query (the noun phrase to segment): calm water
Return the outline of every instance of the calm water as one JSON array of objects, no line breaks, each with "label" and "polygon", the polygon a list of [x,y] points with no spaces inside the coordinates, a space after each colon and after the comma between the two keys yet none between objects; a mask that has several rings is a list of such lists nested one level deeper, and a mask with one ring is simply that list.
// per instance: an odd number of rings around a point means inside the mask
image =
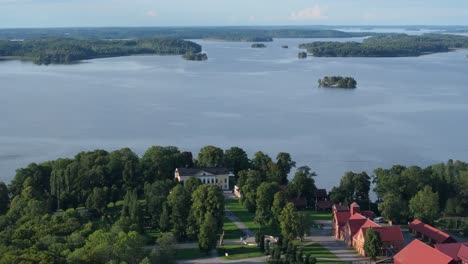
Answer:
[{"label": "calm water", "polygon": [[[318,173],[317,182],[322,187],[331,188],[347,170],[370,171],[376,167],[396,164],[417,165],[421,166],[453,159],[468,160],[468,142],[466,138],[468,110],[468,51],[463,51],[425,56],[417,58],[311,58],[304,60],[297,60],[298,44],[311,40],[291,40],[277,40],[265,49],[252,49],[248,43],[200,42],[209,56],[208,62],[189,62],[173,56],[152,56],[126,57],[94,60],[75,65],[41,66],[15,61],[0,62],[0,179],[6,181],[13,179],[15,169],[28,164],[73,155],[80,151],[101,148],[112,150],[128,146],[141,155],[150,145],[177,145],[180,149],[197,152],[200,147],[210,144],[222,147],[241,146],[250,153],[263,149],[273,157],[280,151],[290,152],[299,165],[309,165]],[[317,89],[317,80],[325,75],[344,75],[356,77],[358,90]],[[290,45],[290,49],[279,48],[284,44]]]}]

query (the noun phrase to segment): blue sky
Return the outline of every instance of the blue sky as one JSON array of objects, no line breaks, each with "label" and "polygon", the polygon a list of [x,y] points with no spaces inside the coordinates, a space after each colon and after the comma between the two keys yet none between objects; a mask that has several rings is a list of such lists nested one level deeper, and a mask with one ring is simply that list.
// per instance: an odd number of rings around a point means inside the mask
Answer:
[{"label": "blue sky", "polygon": [[468,25],[468,0],[0,0],[0,27],[4,28],[13,27],[57,27],[80,26],[192,26],[245,25],[395,25]]}]

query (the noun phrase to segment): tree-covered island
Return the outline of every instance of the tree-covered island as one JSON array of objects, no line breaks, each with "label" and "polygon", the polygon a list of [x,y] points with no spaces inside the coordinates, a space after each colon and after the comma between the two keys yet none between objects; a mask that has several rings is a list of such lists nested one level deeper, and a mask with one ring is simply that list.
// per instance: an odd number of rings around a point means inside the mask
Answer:
[{"label": "tree-covered island", "polygon": [[308,55],[307,56],[307,52],[299,52],[298,54],[298,58],[301,59],[306,59]]},{"label": "tree-covered island", "polygon": [[151,38],[128,40],[84,40],[65,38],[41,38],[21,41],[10,41],[6,40],[0,41],[0,57],[25,59],[30,60],[37,64],[64,64],[73,63],[82,60],[111,57],[148,54],[155,55],[182,55],[188,53],[196,54],[201,52],[201,46],[193,42],[172,38]]},{"label": "tree-covered island", "polygon": [[182,56],[184,60],[199,61],[203,61],[208,59],[208,57],[206,53],[194,53],[191,52],[187,53]]},{"label": "tree-covered island", "polygon": [[351,77],[334,76],[328,77],[330,76],[327,76],[323,78],[318,80],[319,87],[334,88],[343,88],[352,89],[356,88],[357,84],[356,80],[355,79]]},{"label": "tree-covered island", "polygon": [[464,49],[468,48],[468,37],[445,34],[425,34],[418,36],[413,36],[402,34],[385,34],[387,35],[374,36],[364,40],[362,43],[356,42],[332,42],[322,41],[304,44],[300,44],[300,48],[307,49],[308,53],[316,57],[404,57],[419,56],[427,54],[442,52],[447,52],[456,49]]},{"label": "tree-covered island", "polygon": [[262,43],[255,43],[250,46],[253,48],[266,48],[266,45]]},{"label": "tree-covered island", "polygon": [[287,45],[282,45],[281,47],[285,49],[288,49],[290,47]]}]

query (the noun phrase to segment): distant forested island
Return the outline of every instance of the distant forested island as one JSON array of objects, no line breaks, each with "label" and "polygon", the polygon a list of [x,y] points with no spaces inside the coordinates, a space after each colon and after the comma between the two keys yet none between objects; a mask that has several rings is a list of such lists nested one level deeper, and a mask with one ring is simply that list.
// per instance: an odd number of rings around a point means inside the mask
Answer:
[{"label": "distant forested island", "polygon": [[351,77],[334,76],[328,77],[330,76],[327,76],[323,78],[318,80],[319,87],[334,88],[343,88],[352,89],[356,88],[357,84],[356,80],[355,79]]},{"label": "distant forested island", "polygon": [[364,40],[362,43],[354,42],[316,42],[299,45],[305,49],[314,56],[319,57],[402,57],[419,56],[432,53],[445,52],[455,49],[468,48],[468,37],[445,34],[424,34],[420,36],[412,36],[404,34],[392,34],[384,35],[374,36]]},{"label": "distant forested island", "polygon": [[250,46],[253,48],[266,48],[266,45],[261,43],[255,43]]},{"label": "distant forested island", "polygon": [[196,54],[201,52],[201,46],[193,42],[172,38],[150,38],[130,40],[83,40],[67,38],[42,38],[20,41],[16,41],[0,40],[0,57],[27,59],[32,61],[37,64],[66,64],[89,59],[110,57],[134,55],[144,54],[165,55],[180,55],[188,53]]},{"label": "distant forested island", "polygon": [[194,53],[188,52],[190,53],[187,53],[182,56],[185,60],[198,61],[203,61],[208,59],[208,58],[207,54],[203,53]]},{"label": "distant forested island", "polygon": [[300,52],[299,51],[298,56],[299,59],[303,59],[307,58],[308,54],[307,56],[307,52]]},{"label": "distant forested island", "polygon": [[285,49],[288,49],[290,47],[287,45],[282,45],[281,47]]},{"label": "distant forested island", "polygon": [[49,37],[62,37],[84,39],[127,39],[161,37],[169,37],[181,39],[213,39],[229,41],[264,42],[272,41],[273,38],[340,38],[363,37],[372,35],[376,33],[360,32],[346,32],[328,29],[306,28],[264,28],[242,27],[201,27],[197,28],[161,27],[109,27],[107,28],[47,28],[25,29],[0,29],[0,39],[31,39]]}]

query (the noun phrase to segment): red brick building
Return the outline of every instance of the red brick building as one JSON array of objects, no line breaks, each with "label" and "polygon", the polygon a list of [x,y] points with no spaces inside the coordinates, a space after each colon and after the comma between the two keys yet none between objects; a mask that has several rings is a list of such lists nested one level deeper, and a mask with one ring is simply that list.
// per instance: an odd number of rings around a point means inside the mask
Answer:
[{"label": "red brick building", "polygon": [[437,244],[449,243],[453,243],[458,242],[448,234],[440,230],[422,222],[421,220],[416,219],[408,225],[409,231],[415,235],[417,239],[418,238],[429,243],[430,245]]},{"label": "red brick building", "polygon": [[436,244],[435,243],[434,248],[439,251],[452,258],[456,263],[461,264],[468,264],[468,242],[464,243],[456,243]]},{"label": "red brick building", "polygon": [[399,253],[394,256],[394,264],[420,264],[455,264],[456,262],[454,259],[448,256],[434,248],[416,239],[409,244],[409,245],[402,249]]},{"label": "red brick building", "polygon": [[379,232],[382,242],[382,252],[380,252],[380,256],[391,256],[395,253],[400,251],[404,246],[404,238],[400,227],[398,226],[376,227],[372,226],[370,227],[363,227],[354,235],[353,239],[354,243],[354,247],[361,255],[365,256],[364,248],[365,238],[366,231],[370,228],[373,228],[378,234]]},{"label": "red brick building", "polygon": [[362,211],[359,205],[355,202],[350,205],[349,208],[338,205],[333,206],[332,235],[341,240],[344,240],[349,247],[355,247],[361,255],[365,255],[363,248],[365,240],[365,233],[368,228],[372,227],[379,233],[382,239],[383,245],[382,255],[388,255],[387,252],[397,252],[403,247],[404,243],[403,235],[399,226],[382,227],[378,224],[372,221],[375,216],[373,212],[369,211]]}]

